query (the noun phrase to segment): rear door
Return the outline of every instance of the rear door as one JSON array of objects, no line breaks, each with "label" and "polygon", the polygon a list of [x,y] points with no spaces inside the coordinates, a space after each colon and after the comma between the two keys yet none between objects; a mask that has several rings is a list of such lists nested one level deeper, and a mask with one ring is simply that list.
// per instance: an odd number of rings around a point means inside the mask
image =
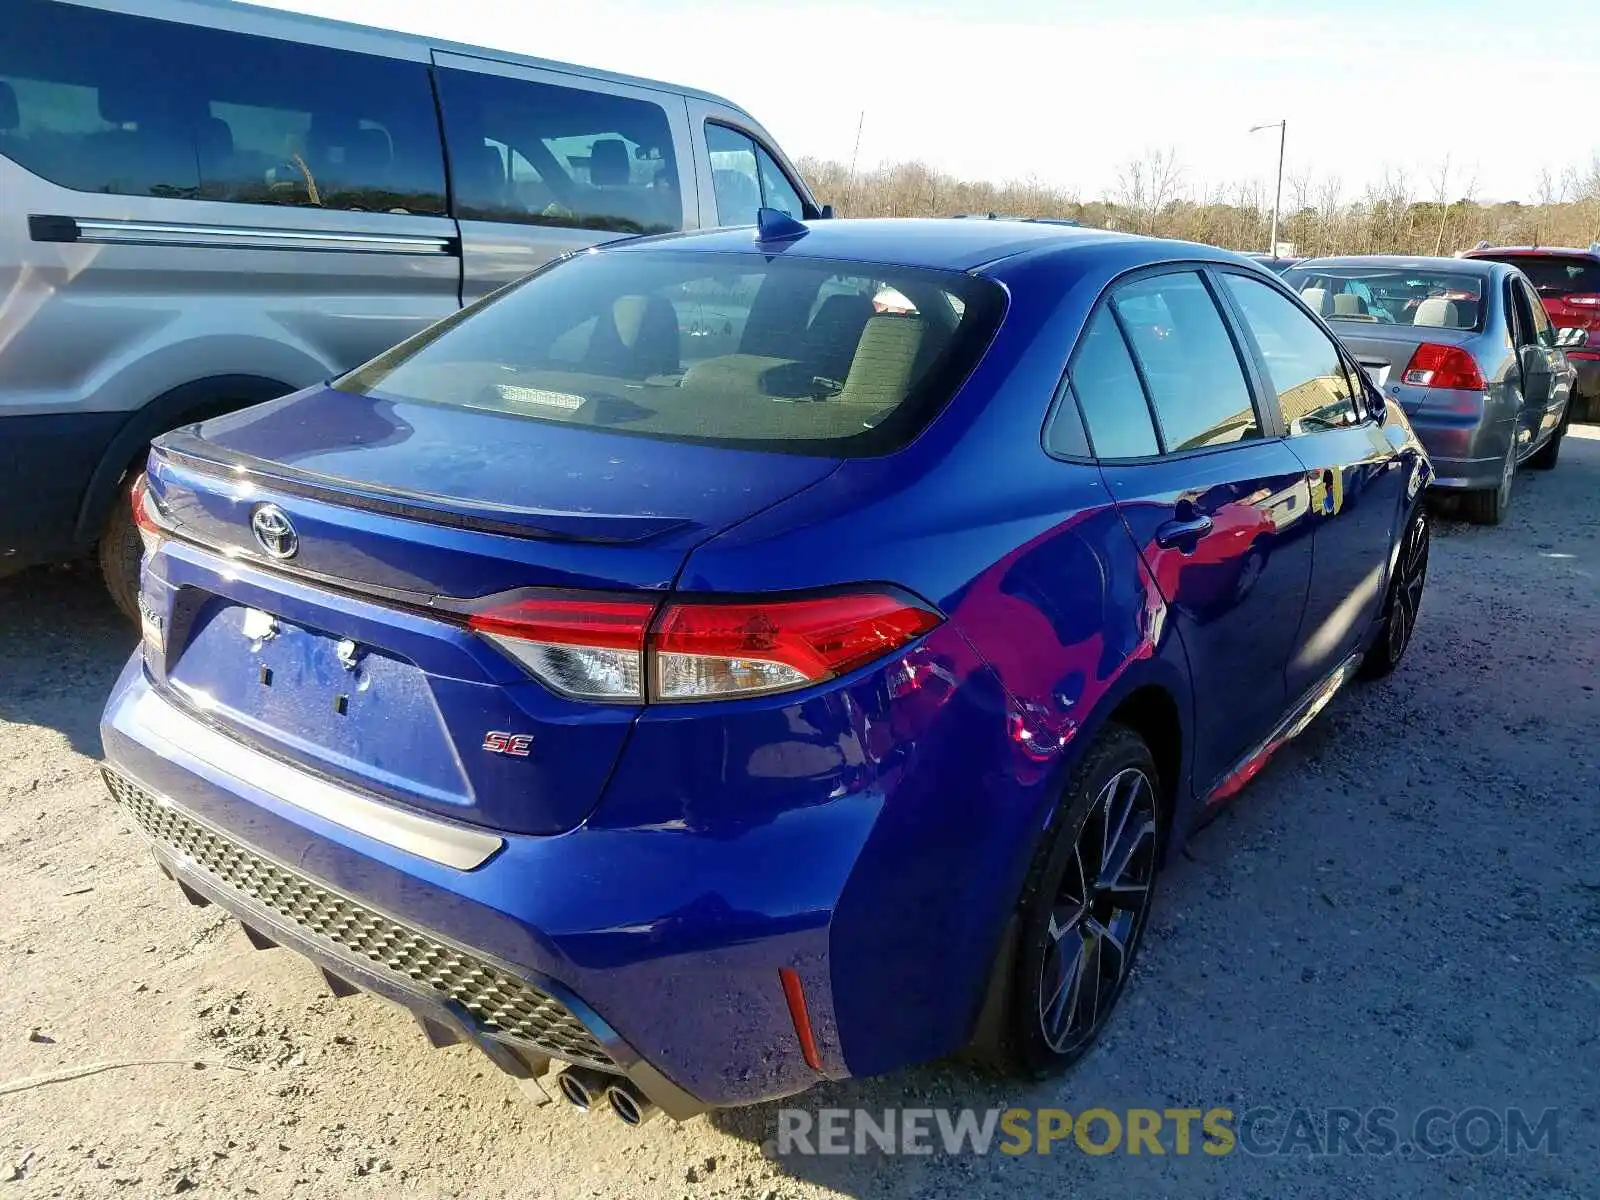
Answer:
[{"label": "rear door", "polygon": [[615,238],[693,228],[700,222],[694,159],[682,97],[668,91],[458,54],[434,52],[433,59],[451,171],[453,212],[460,228],[463,259],[462,300],[465,304],[525,275],[562,254]]},{"label": "rear door", "polygon": [[1243,359],[1203,272],[1190,269],[1139,276],[1119,286],[1094,314],[1074,355],[1070,376],[1101,471],[1123,517],[1168,603],[1192,668],[1196,716],[1195,779],[1205,790],[1269,735],[1287,707],[1285,674],[1311,581],[1312,549],[1304,466],[1256,409]]},{"label": "rear door", "polygon": [[1255,355],[1268,393],[1274,396],[1290,448],[1304,465],[1315,551],[1311,587],[1287,672],[1288,695],[1295,700],[1322,682],[1360,647],[1379,610],[1405,482],[1401,458],[1364,400],[1362,385],[1336,342],[1303,308],[1269,282],[1228,270],[1219,277]]}]

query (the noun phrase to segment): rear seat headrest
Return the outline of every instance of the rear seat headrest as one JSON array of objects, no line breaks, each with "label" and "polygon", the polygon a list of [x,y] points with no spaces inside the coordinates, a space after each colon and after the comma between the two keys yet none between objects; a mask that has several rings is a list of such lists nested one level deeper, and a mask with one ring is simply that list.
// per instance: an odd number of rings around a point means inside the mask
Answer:
[{"label": "rear seat headrest", "polygon": [[1323,316],[1331,315],[1333,311],[1329,293],[1326,289],[1318,287],[1304,289],[1300,294],[1302,301],[1314,311]]},{"label": "rear seat headrest", "polygon": [[1455,302],[1441,297],[1433,297],[1422,301],[1414,314],[1413,325],[1446,328],[1461,328],[1459,311]]}]

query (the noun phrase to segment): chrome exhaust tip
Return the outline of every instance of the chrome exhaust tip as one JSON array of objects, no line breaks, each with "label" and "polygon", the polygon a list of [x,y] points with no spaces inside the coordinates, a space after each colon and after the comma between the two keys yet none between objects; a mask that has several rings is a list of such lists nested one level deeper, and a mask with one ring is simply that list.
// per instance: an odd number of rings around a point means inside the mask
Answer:
[{"label": "chrome exhaust tip", "polygon": [[571,1107],[581,1112],[588,1112],[601,1101],[614,1077],[591,1069],[573,1066],[562,1071],[556,1081],[558,1090]]},{"label": "chrome exhaust tip", "polygon": [[644,1095],[630,1080],[613,1081],[606,1090],[605,1095],[614,1115],[627,1126],[638,1127],[650,1121],[660,1113],[661,1109]]}]

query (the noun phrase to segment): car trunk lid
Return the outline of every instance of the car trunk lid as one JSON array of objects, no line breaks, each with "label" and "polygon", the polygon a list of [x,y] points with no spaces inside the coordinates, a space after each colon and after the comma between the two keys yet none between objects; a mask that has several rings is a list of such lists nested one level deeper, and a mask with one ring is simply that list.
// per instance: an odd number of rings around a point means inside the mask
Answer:
[{"label": "car trunk lid", "polygon": [[[317,389],[161,438],[151,460],[150,490],[175,535],[146,589],[166,634],[151,671],[160,687],[217,725],[271,753],[409,806],[510,832],[555,833],[579,824],[597,800],[638,708],[559,696],[466,626],[466,615],[482,598],[530,588],[660,597],[670,588],[688,552],[702,541],[827,476],[838,461],[638,438],[478,411],[406,403]],[[293,529],[294,549],[280,559],[251,523],[268,506]]]},{"label": "car trunk lid", "polygon": [[1409,415],[1418,411],[1427,401],[1428,389],[1403,384],[1402,377],[1418,347],[1426,343],[1464,348],[1478,335],[1472,331],[1440,327],[1382,326],[1334,319],[1328,323],[1374,384],[1396,398]]}]

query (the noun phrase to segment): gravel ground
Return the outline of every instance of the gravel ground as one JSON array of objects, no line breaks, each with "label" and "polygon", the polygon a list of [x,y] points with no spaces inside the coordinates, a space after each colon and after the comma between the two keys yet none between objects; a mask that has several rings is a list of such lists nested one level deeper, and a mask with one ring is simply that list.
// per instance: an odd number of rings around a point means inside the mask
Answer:
[{"label": "gravel ground", "polygon": [[[98,783],[96,722],[102,698],[134,640],[85,571],[32,571],[0,585],[0,1196],[299,1195],[795,1197],[1028,1196],[1427,1197],[1600,1196],[1600,806],[1600,674],[1600,429],[1578,428],[1556,472],[1524,474],[1511,520],[1496,530],[1439,522],[1420,629],[1403,669],[1388,682],[1347,692],[1238,799],[1164,879],[1145,956],[1108,1037],[1068,1080],[1035,1087],[1002,1084],[951,1063],[816,1091],[805,1105],[959,1107],[1394,1108],[1401,1130],[1426,1107],[1559,1110],[1556,1152],[1475,1155],[1087,1155],[1065,1144],[1048,1156],[772,1157],[773,1107],[629,1131],[609,1117],[527,1104],[513,1084],[465,1047],[430,1052],[409,1017],[367,996],[335,1002],[309,964],[286,952],[255,953],[218,909],[189,909],[160,877]],[[64,1069],[118,1064],[93,1076],[17,1088]]]}]

